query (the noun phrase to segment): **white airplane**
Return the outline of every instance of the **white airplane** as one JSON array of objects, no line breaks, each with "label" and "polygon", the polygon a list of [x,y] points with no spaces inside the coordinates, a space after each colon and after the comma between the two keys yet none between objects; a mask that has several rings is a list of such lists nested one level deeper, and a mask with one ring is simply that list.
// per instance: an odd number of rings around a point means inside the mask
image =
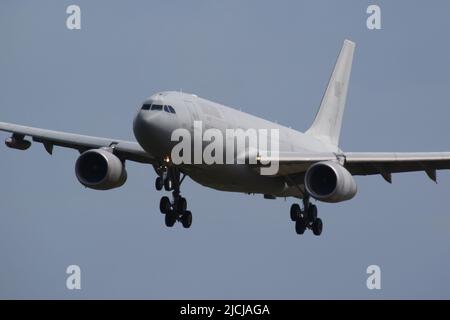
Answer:
[{"label": "white airplane", "polygon": [[[355,45],[352,41],[345,40],[313,124],[303,133],[193,95],[179,92],[163,92],[155,94],[144,101],[134,120],[133,129],[137,142],[126,141],[60,132],[0,122],[0,130],[12,133],[4,142],[8,147],[21,150],[29,149],[31,142],[26,137],[43,144],[48,153],[52,155],[53,145],[76,149],[81,153],[75,164],[76,177],[84,187],[101,190],[113,189],[123,185],[127,177],[125,165],[126,160],[153,165],[157,175],[155,189],[172,191],[173,199],[163,196],[160,202],[160,210],[165,216],[165,224],[171,228],[179,220],[186,229],[192,225],[192,214],[187,208],[187,203],[180,193],[180,186],[186,176],[205,186],[219,190],[263,195],[270,200],[279,197],[294,197],[302,199],[302,206],[296,203],[291,206],[290,217],[295,223],[295,231],[301,235],[310,228],[316,236],[322,234],[322,220],[317,217],[317,208],[309,199],[336,203],[353,198],[358,190],[352,175],[370,175],[379,174],[391,184],[391,173],[418,171],[425,171],[429,178],[436,182],[436,169],[450,169],[450,152],[418,153],[369,153],[343,152],[338,146]],[[259,152],[247,155],[257,157],[256,164],[184,164],[175,165],[170,157],[174,143],[171,139],[171,132],[180,127],[193,131],[195,120],[201,120],[206,127],[217,128],[222,131],[229,128],[279,129],[279,156],[272,160],[268,154],[262,159]],[[261,175],[264,160],[277,161],[280,169],[274,176]]]}]

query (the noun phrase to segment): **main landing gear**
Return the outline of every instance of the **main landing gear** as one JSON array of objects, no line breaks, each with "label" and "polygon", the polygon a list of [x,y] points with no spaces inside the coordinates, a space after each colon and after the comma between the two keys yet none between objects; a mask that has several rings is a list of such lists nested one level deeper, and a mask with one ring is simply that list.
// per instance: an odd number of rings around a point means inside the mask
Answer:
[{"label": "main landing gear", "polygon": [[187,202],[185,198],[180,195],[180,187],[185,175],[181,179],[181,173],[177,168],[171,167],[166,167],[161,170],[159,175],[155,181],[155,186],[158,191],[163,189],[163,186],[166,191],[172,191],[172,202],[167,196],[163,196],[160,201],[160,212],[165,215],[165,223],[167,227],[173,227],[176,222],[180,221],[184,228],[190,228],[192,221],[192,213],[187,208]]},{"label": "main landing gear", "polygon": [[318,216],[317,207],[309,201],[310,199],[308,195],[303,198],[303,210],[301,209],[299,204],[292,204],[290,211],[291,220],[295,222],[295,227],[296,233],[302,235],[306,229],[311,229],[314,235],[318,236],[321,235],[323,226],[322,220]]}]

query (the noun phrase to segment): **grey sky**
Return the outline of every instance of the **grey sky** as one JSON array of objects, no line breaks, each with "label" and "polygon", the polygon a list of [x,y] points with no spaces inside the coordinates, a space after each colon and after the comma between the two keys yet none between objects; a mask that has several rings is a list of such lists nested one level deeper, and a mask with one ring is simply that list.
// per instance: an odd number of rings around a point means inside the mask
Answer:
[{"label": "grey sky", "polygon": [[[10,1],[0,2],[0,120],[59,130],[133,140],[132,120],[140,102],[156,91],[179,89],[303,130],[311,123],[343,40],[348,37],[357,44],[341,140],[344,151],[449,151],[450,84],[449,1],[280,1]],[[437,186],[422,173],[395,175],[391,186],[378,176],[357,178],[359,192],[354,200],[336,205],[318,203],[325,230],[319,239],[310,233],[297,237],[288,212],[292,200],[265,200],[260,196],[223,193],[202,187],[189,180],[182,187],[194,215],[193,227],[187,231],[178,225],[168,230],[157,207],[162,193],[154,191],[154,173],[152,167],[128,163],[128,182],[120,189],[104,192],[83,189],[73,174],[77,152],[57,148],[51,158],[38,143],[25,153],[0,147],[0,298],[446,298],[450,298],[450,173],[439,171]],[[366,7],[375,2],[382,8],[382,31],[369,31],[366,27]],[[82,291],[68,291],[65,287],[67,265],[79,264],[82,271]],[[75,2],[82,9],[82,31],[66,30],[66,7]],[[366,267],[372,263],[382,267],[382,291],[366,289]]]}]

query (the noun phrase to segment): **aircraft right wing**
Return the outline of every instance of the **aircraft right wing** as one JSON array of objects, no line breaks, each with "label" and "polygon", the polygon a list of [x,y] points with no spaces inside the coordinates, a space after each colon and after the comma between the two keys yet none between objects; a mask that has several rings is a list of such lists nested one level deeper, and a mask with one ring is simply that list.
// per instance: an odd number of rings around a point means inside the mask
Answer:
[{"label": "aircraft right wing", "polygon": [[136,142],[89,136],[50,130],[37,128],[8,123],[0,122],[0,131],[10,132],[12,134],[11,138],[7,139],[6,144],[15,148],[25,150],[30,146],[30,142],[23,139],[29,135],[33,141],[42,143],[49,154],[52,154],[53,146],[59,146],[69,148],[76,149],[81,153],[87,150],[105,147],[113,148],[115,153],[125,160],[129,160],[137,162],[153,164],[156,163],[155,159],[149,154]]}]

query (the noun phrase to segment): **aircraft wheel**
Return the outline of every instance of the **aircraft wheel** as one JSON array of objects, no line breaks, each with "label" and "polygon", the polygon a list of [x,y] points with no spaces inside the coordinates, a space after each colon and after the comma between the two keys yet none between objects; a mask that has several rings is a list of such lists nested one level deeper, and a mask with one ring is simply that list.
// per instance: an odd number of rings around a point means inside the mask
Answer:
[{"label": "aircraft wheel", "polygon": [[186,211],[181,218],[181,221],[184,228],[190,228],[190,227],[192,223],[192,213],[190,211]]},{"label": "aircraft wheel", "polygon": [[319,236],[320,236],[322,232],[323,226],[322,220],[319,218],[317,218],[312,225],[312,230],[314,235]]},{"label": "aircraft wheel", "polygon": [[155,181],[155,186],[156,190],[160,191],[161,190],[162,190],[164,183],[163,184],[163,179],[161,177],[157,177]]},{"label": "aircraft wheel", "polygon": [[172,212],[168,212],[165,216],[165,225],[168,227],[173,227],[176,221],[176,215]]},{"label": "aircraft wheel", "polygon": [[299,205],[297,204],[292,204],[290,210],[290,216],[291,220],[295,222],[296,221],[300,218],[301,210]]},{"label": "aircraft wheel", "polygon": [[313,204],[310,204],[308,208],[307,213],[308,222],[313,223],[316,221],[318,213],[317,207]]},{"label": "aircraft wheel", "polygon": [[187,202],[185,198],[184,197],[180,197],[177,202],[177,207],[178,213],[183,214],[186,212],[187,206]]},{"label": "aircraft wheel", "polygon": [[160,201],[160,210],[162,214],[168,214],[171,208],[171,204],[169,198],[167,196],[163,196]]},{"label": "aircraft wheel", "polygon": [[301,218],[297,220],[295,225],[296,233],[300,235],[304,234],[304,233],[306,229],[306,223],[304,219],[302,218]]}]

